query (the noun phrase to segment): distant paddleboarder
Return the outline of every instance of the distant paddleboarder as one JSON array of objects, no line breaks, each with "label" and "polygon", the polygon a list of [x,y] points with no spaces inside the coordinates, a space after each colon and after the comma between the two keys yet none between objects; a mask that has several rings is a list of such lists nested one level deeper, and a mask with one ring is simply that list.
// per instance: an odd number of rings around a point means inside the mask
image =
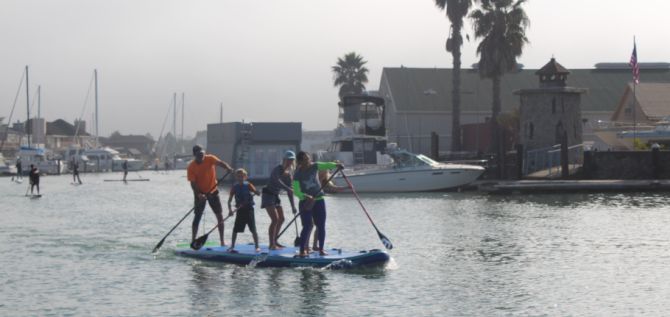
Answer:
[{"label": "distant paddleboarder", "polygon": [[126,182],[126,178],[128,173],[128,160],[124,160],[123,165],[122,163],[123,173],[124,171],[123,181]]},{"label": "distant paddleboarder", "polygon": [[29,174],[30,186],[31,184],[30,190],[32,196],[34,187],[37,187],[37,195],[40,195],[39,183],[40,179],[39,171],[37,167],[32,164],[30,165],[31,169]]},{"label": "distant paddleboarder", "polygon": [[208,202],[217,219],[219,225],[218,229],[220,237],[220,244],[224,247],[224,229],[222,213],[222,207],[217,186],[216,165],[223,168],[231,173],[232,169],[229,164],[213,155],[207,155],[200,145],[194,145],[193,150],[194,160],[188,165],[187,172],[187,178],[191,185],[194,196],[194,208],[195,214],[192,225],[192,242],[195,241],[197,231],[205,207]]},{"label": "distant paddleboarder", "polygon": [[79,169],[78,171],[79,165],[76,159],[74,158],[73,158],[71,163],[73,176],[73,183],[77,182],[80,184],[82,184],[82,182],[79,175]]},{"label": "distant paddleboarder", "polygon": [[16,166],[15,164],[17,171],[17,180],[20,179],[22,179],[22,164],[20,156],[18,159],[17,157]]}]

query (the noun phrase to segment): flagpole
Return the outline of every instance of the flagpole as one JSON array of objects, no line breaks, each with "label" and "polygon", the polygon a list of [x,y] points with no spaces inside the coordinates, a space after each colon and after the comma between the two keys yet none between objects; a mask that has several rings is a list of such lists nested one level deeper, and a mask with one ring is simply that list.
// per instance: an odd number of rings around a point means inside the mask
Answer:
[{"label": "flagpole", "polygon": [[637,138],[637,123],[635,119],[635,101],[637,100],[637,96],[635,94],[635,89],[637,86],[637,84],[634,79],[633,82],[633,150],[635,147],[635,141]]}]

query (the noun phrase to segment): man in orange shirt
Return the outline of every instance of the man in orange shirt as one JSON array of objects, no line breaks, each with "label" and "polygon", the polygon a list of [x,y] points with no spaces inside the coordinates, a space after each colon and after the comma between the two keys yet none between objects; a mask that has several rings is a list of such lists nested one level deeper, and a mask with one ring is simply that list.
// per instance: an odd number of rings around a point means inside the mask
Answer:
[{"label": "man in orange shirt", "polygon": [[211,154],[207,155],[200,145],[193,146],[193,154],[195,158],[189,165],[187,169],[187,178],[190,183],[194,194],[195,214],[192,225],[192,241],[194,241],[203,212],[207,202],[207,200],[216,217],[219,224],[218,229],[220,237],[220,243],[224,247],[224,229],[222,213],[222,206],[219,197],[219,192],[217,187],[216,166],[222,167],[231,173],[232,169],[228,163]]}]

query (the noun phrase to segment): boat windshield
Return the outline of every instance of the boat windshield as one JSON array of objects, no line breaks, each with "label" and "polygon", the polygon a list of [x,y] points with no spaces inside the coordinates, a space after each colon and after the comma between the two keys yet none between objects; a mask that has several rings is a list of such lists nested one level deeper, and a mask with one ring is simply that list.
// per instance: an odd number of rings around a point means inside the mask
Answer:
[{"label": "boat windshield", "polygon": [[400,152],[392,153],[391,155],[395,163],[395,166],[400,168],[407,167],[429,166],[433,166],[439,164],[431,159],[425,156],[420,154],[418,155],[414,154],[404,151],[398,151]]}]

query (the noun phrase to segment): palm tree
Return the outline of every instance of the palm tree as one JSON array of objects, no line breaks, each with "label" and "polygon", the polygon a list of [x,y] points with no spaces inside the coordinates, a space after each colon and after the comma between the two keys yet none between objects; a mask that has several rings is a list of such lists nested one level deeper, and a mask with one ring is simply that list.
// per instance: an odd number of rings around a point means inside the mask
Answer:
[{"label": "palm tree", "polygon": [[452,85],[452,137],[451,146],[452,151],[460,151],[461,147],[460,118],[461,109],[460,102],[460,94],[461,78],[460,74],[461,66],[461,48],[463,41],[461,34],[461,30],[463,26],[463,21],[472,5],[472,0],[435,0],[436,6],[442,10],[446,10],[447,17],[451,23],[451,33],[447,39],[446,48],[452,55],[453,70]]},{"label": "palm tree", "polygon": [[517,57],[521,56],[524,45],[529,42],[524,33],[530,22],[522,6],[525,0],[481,0],[481,8],[473,11],[470,15],[474,23],[474,37],[482,39],[477,48],[477,53],[480,57],[479,64],[480,77],[492,79],[492,91],[493,95],[491,120],[492,124],[492,150],[496,151],[500,160],[504,154],[502,143],[498,140],[501,135],[498,126],[498,116],[501,110],[500,87],[501,77],[506,73],[517,68]]},{"label": "palm tree", "polygon": [[365,87],[364,84],[368,82],[367,74],[369,70],[364,66],[367,62],[362,57],[354,52],[349,52],[351,53],[345,54],[343,58],[338,58],[336,65],[332,66],[334,86],[340,86],[339,93],[340,98],[345,95],[354,94],[359,94],[365,91]]}]

